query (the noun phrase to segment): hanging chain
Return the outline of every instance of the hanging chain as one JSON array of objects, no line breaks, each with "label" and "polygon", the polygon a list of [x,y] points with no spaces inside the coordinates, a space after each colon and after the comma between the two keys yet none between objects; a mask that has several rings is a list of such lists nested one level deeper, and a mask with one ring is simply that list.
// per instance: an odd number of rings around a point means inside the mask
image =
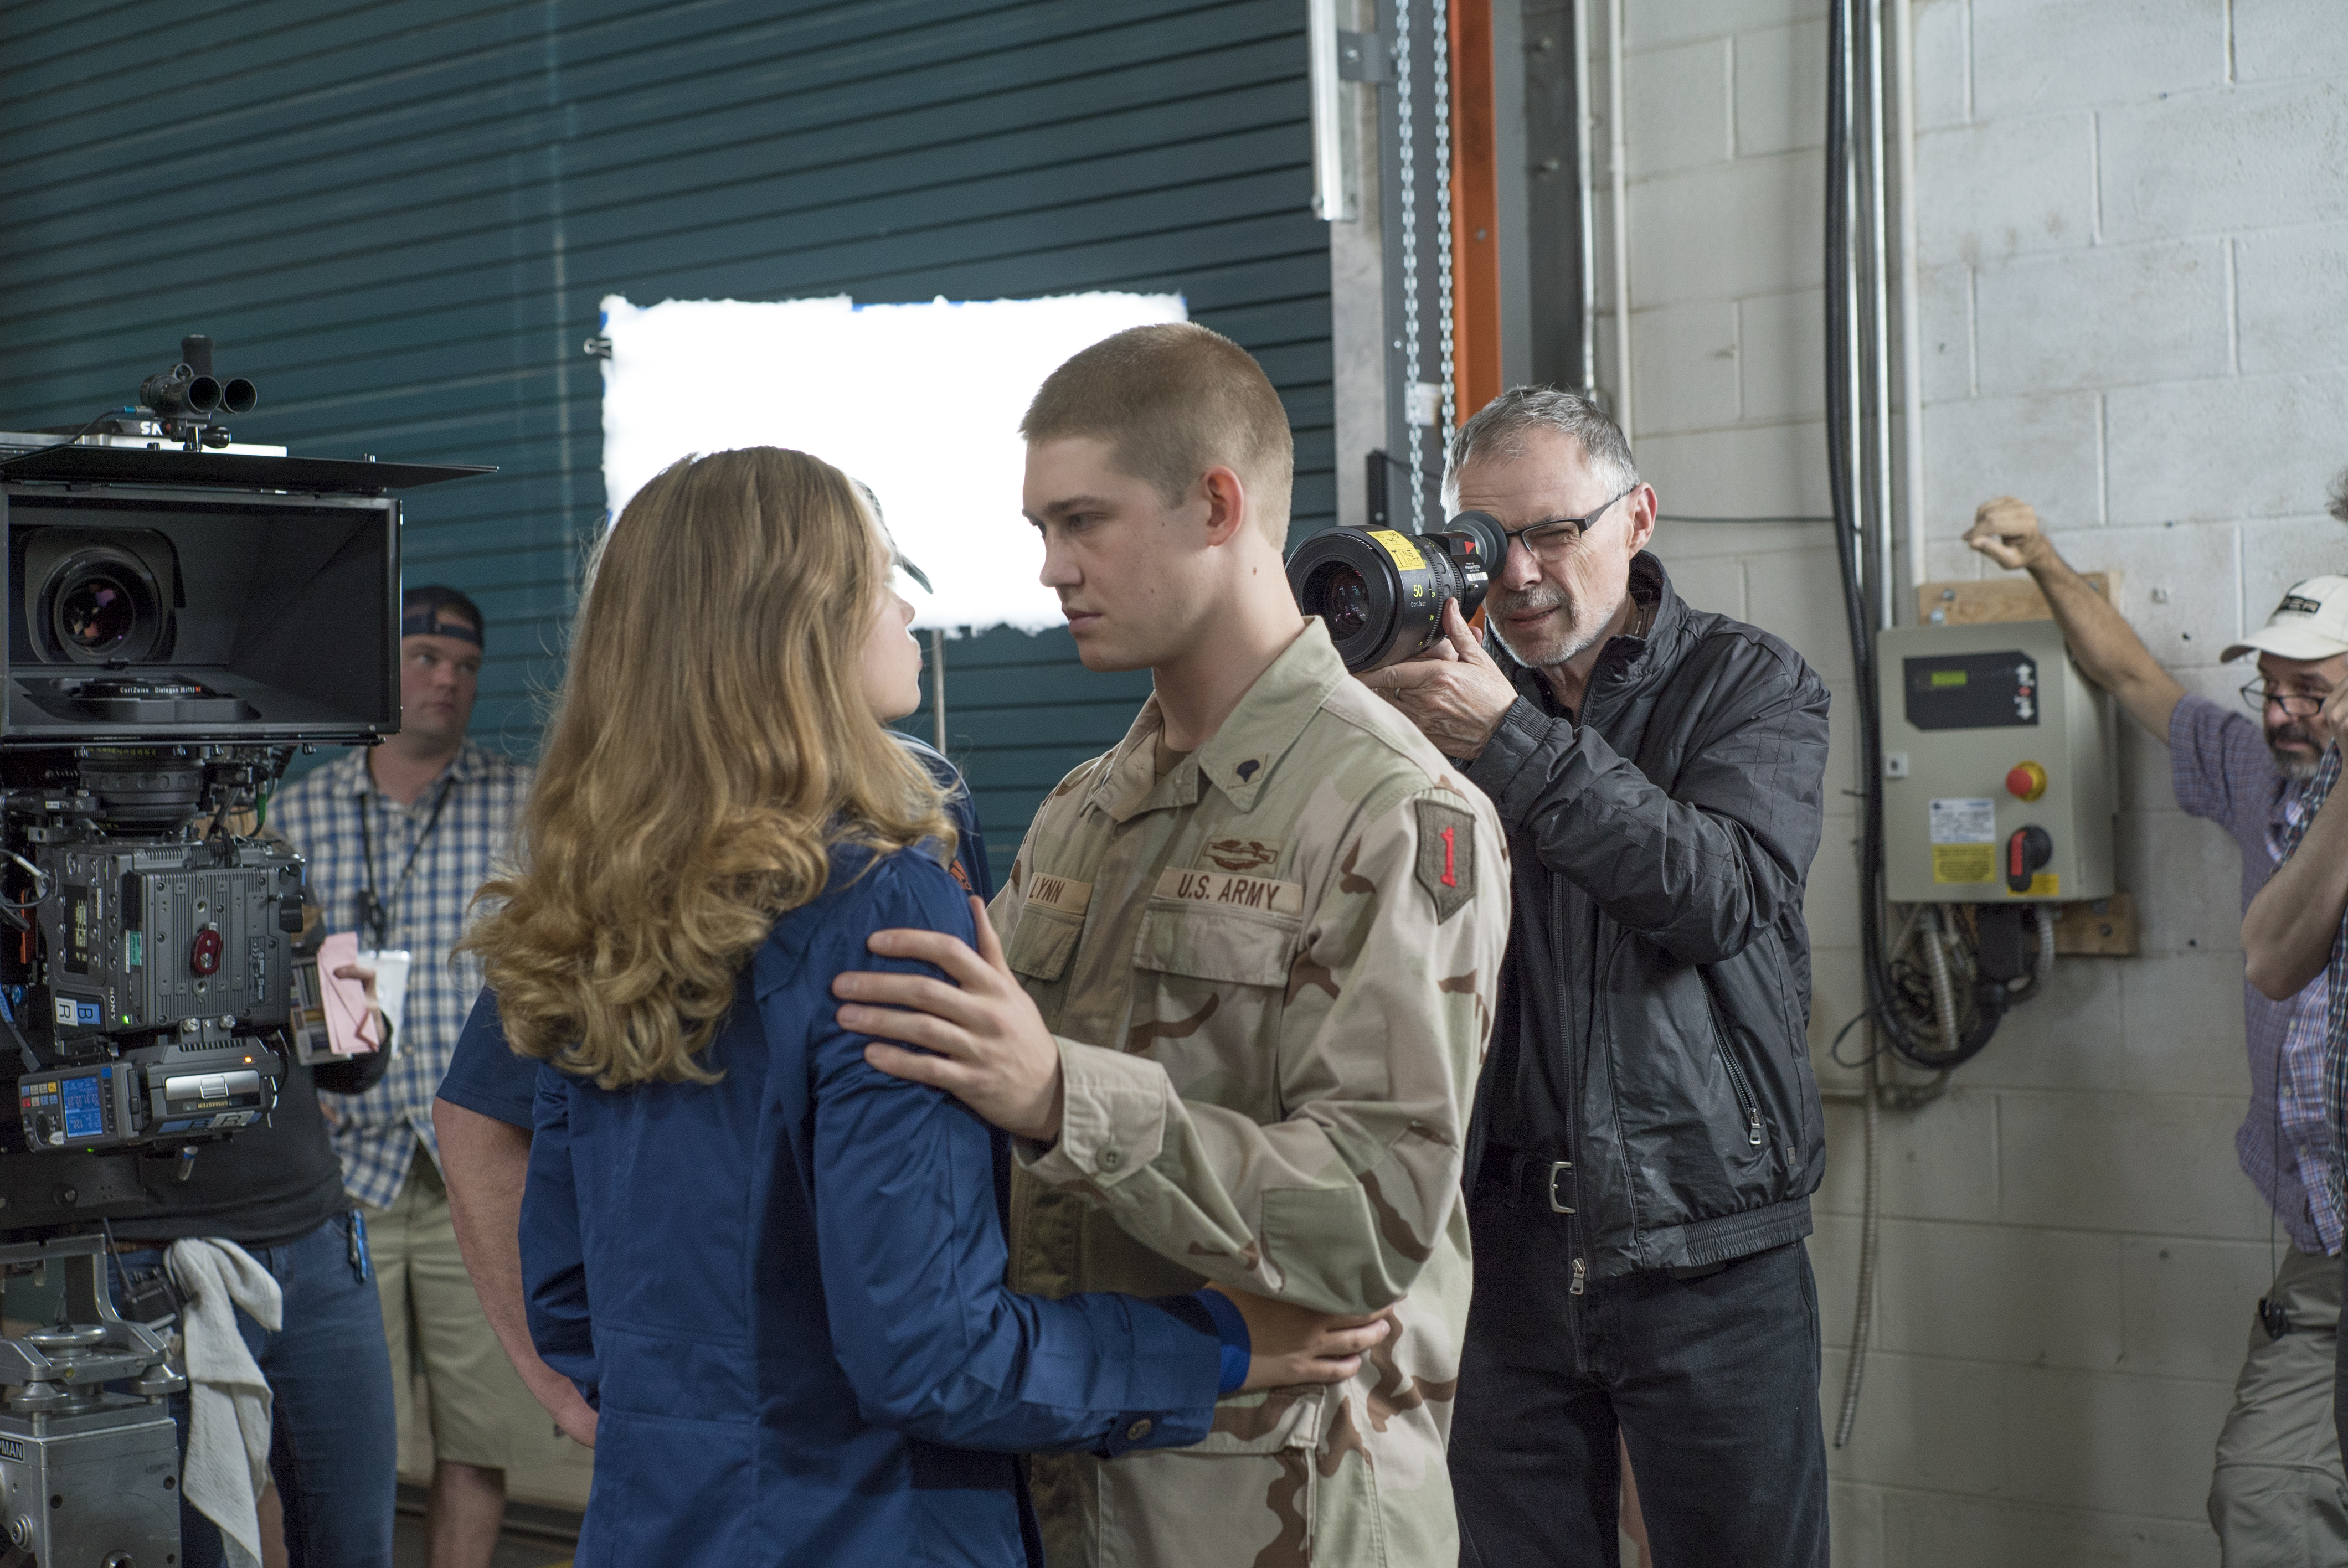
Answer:
[{"label": "hanging chain", "polygon": [[1395,0],[1394,39],[1399,159],[1400,235],[1404,328],[1404,396],[1408,458],[1411,533],[1424,532],[1423,446],[1416,418],[1420,369],[1420,349],[1415,139],[1410,0]]},{"label": "hanging chain", "polygon": [[1437,97],[1435,165],[1438,175],[1437,227],[1438,293],[1440,314],[1441,378],[1439,422],[1436,429],[1438,458],[1447,464],[1447,442],[1458,420],[1456,407],[1453,194],[1451,147],[1452,101],[1448,53],[1448,0],[1436,0],[1433,30],[1433,68],[1430,74]]}]

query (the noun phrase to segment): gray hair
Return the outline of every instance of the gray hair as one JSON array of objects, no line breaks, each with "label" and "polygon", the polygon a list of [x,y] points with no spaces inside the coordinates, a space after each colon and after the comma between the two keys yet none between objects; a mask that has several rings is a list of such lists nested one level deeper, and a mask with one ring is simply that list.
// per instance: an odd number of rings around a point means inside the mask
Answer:
[{"label": "gray hair", "polygon": [[1593,401],[1576,393],[1545,386],[1519,386],[1502,393],[1459,426],[1448,445],[1442,490],[1446,509],[1457,509],[1459,475],[1470,461],[1494,456],[1511,459],[1521,455],[1527,431],[1548,428],[1575,440],[1593,473],[1612,491],[1625,491],[1641,483],[1630,446],[1619,425]]}]

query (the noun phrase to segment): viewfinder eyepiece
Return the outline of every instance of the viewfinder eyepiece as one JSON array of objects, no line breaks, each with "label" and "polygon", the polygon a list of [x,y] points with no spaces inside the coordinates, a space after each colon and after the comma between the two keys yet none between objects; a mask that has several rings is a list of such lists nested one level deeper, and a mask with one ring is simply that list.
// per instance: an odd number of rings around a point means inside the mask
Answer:
[{"label": "viewfinder eyepiece", "polygon": [[223,392],[221,383],[211,375],[198,374],[183,363],[169,372],[149,376],[141,384],[139,401],[157,413],[168,415],[208,415],[221,405]]}]

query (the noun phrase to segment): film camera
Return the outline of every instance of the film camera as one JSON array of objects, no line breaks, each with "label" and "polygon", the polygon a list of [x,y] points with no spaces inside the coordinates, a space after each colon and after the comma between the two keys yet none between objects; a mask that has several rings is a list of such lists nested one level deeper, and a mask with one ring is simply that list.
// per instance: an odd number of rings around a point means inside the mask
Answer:
[{"label": "film camera", "polygon": [[0,1337],[0,1568],[29,1563],[170,1564],[179,1553],[176,1440],[164,1397],[187,1386],[157,1326],[117,1312],[99,1224],[152,1209],[140,1171],[186,1169],[206,1145],[267,1121],[285,1068],[294,941],[303,924],[302,861],[284,845],[246,834],[298,748],[374,742],[398,727],[399,507],[390,490],[489,470],[288,457],[282,448],[235,445],[213,416],[253,406],[252,384],[211,376],[208,340],[190,338],[180,364],[143,385],[140,401],[70,432],[0,435],[0,595],[8,627],[0,652],[0,1278],[63,1284],[53,1324]]},{"label": "film camera", "polygon": [[1457,599],[1463,617],[1473,617],[1484,602],[1490,575],[1506,560],[1507,539],[1498,522],[1484,512],[1467,511],[1451,518],[1443,529],[1415,536],[1385,528],[1333,528],[1310,536],[1291,553],[1285,569],[1303,613],[1322,617],[1348,670],[1357,673],[1407,660],[1428,649],[1440,634],[1444,602]]}]

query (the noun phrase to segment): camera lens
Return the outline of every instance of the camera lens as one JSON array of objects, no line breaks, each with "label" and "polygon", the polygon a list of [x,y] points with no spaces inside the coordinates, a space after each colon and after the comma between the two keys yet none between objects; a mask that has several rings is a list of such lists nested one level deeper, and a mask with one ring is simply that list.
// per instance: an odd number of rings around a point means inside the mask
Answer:
[{"label": "camera lens", "polygon": [[139,615],[129,589],[108,575],[94,573],[68,585],[59,595],[57,613],[58,629],[68,647],[87,659],[100,660],[115,657],[136,630]]},{"label": "camera lens", "polygon": [[110,543],[96,543],[69,550],[46,573],[39,592],[40,622],[45,624],[46,658],[74,664],[135,664],[169,654],[170,618],[153,571],[130,549]]},{"label": "camera lens", "polygon": [[1370,617],[1369,589],[1359,569],[1342,564],[1326,569],[1313,584],[1334,639],[1355,637],[1368,626]]},{"label": "camera lens", "polygon": [[1349,669],[1358,673],[1419,654],[1440,636],[1444,603],[1457,600],[1463,616],[1472,617],[1482,603],[1491,569],[1505,554],[1507,541],[1497,522],[1482,513],[1467,512],[1452,518],[1444,531],[1415,536],[1385,529],[1328,528],[1303,540],[1288,559],[1287,571],[1301,610],[1324,620],[1331,641]]}]

